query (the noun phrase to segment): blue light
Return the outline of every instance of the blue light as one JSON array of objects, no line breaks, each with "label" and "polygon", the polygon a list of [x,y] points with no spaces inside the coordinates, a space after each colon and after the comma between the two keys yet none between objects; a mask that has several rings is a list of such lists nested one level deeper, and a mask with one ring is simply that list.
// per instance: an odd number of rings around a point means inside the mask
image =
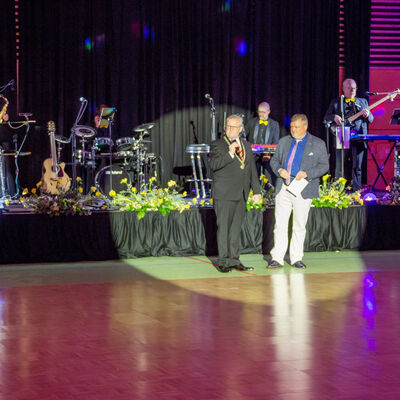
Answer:
[{"label": "blue light", "polygon": [[144,36],[145,38],[149,38],[150,34],[150,30],[148,26],[145,26],[144,29]]},{"label": "blue light", "polygon": [[247,52],[247,43],[244,41],[242,41],[238,43],[237,47],[237,51],[239,55],[245,55]]},{"label": "blue light", "polygon": [[85,46],[86,50],[91,51],[92,47],[93,49],[93,44],[90,38],[86,38],[85,41]]}]

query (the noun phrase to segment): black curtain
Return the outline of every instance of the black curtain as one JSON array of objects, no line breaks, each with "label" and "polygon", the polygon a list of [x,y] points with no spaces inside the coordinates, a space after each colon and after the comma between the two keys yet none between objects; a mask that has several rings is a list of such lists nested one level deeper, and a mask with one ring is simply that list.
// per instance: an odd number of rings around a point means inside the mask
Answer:
[{"label": "black curtain", "polygon": [[370,28],[371,6],[371,0],[344,0],[344,23],[345,45],[345,72],[346,78],[353,78],[357,83],[359,96],[364,97],[365,91],[369,90],[369,66],[370,44]]},{"label": "black curtain", "polygon": [[[89,100],[89,108],[83,120],[92,121],[96,103],[117,106],[118,112],[113,134],[114,138],[132,136],[132,127],[155,120],[156,126],[152,131],[149,151],[161,156],[163,182],[173,177],[172,167],[189,164],[184,148],[195,140],[190,122],[194,122],[199,142],[210,143],[210,111],[204,95],[209,92],[217,104],[218,131],[223,131],[224,113],[239,112],[250,118],[260,101],[269,100],[272,110],[271,117],[285,125],[293,113],[305,112],[310,120],[310,131],[318,136],[324,137],[322,121],[327,102],[336,95],[338,80],[338,24],[339,0],[283,0],[276,2],[261,0],[173,0],[169,1],[149,0],[75,0],[65,1],[43,0],[21,0],[21,111],[32,111],[39,122],[55,119],[60,133],[68,136],[78,110],[81,95]],[[48,136],[38,127],[30,133],[25,149],[33,152],[32,156],[23,160],[21,180],[24,186],[33,184],[40,179],[41,162],[49,153]],[[4,13],[5,27],[1,29],[8,35],[14,24],[13,17],[6,18]],[[14,77],[8,70],[2,69],[1,81]]]}]

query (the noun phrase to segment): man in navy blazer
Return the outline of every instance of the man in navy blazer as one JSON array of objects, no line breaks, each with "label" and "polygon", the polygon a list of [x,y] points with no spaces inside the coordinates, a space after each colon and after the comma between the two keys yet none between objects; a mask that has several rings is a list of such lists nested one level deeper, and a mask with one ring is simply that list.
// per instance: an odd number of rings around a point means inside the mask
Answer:
[{"label": "man in navy blazer", "polygon": [[[293,223],[292,236],[290,244],[290,263],[297,268],[307,268],[302,261],[303,255],[303,246],[306,234],[306,225],[312,199],[319,196],[319,185],[320,177],[329,171],[329,160],[325,143],[320,139],[307,132],[308,120],[305,114],[296,114],[291,117],[290,128],[291,136],[284,137],[279,141],[276,152],[271,160],[271,168],[278,177],[276,188],[275,211],[274,244],[271,254],[272,260],[266,268],[274,268],[283,266],[288,244],[288,225],[290,216],[293,210]],[[293,181],[303,179],[307,184],[298,196],[287,190]]]},{"label": "man in navy blazer", "polygon": [[[352,134],[368,134],[368,124],[372,122],[374,118],[372,113],[367,109],[368,105],[367,99],[356,97],[357,85],[353,79],[345,79],[343,82],[343,93],[345,97],[343,104],[345,120],[346,119],[362,110],[362,115],[354,121],[354,125],[351,129]],[[344,152],[345,177],[349,180],[351,174],[352,181],[352,186],[353,190],[360,190],[362,181],[362,162],[366,146],[365,142],[355,140],[351,140],[350,145],[350,149],[340,150],[342,149],[336,149],[335,177],[338,178],[342,176],[341,165],[342,156]],[[332,100],[324,117],[325,121],[333,122],[339,126],[342,124],[341,109],[341,97]],[[348,171],[350,164],[352,168],[351,173]],[[351,153],[351,162],[347,161]]]}]

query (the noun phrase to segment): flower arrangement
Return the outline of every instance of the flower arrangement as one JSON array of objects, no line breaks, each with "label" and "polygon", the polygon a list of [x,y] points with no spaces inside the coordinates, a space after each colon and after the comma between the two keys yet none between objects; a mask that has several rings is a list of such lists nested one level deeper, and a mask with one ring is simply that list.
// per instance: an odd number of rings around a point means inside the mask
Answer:
[{"label": "flower arrangement", "polygon": [[[156,177],[154,176],[149,179],[147,188],[140,192],[132,184],[128,183],[126,178],[122,179],[121,184],[126,184],[126,189],[118,193],[112,190],[109,194],[112,199],[112,204],[116,206],[122,211],[137,211],[137,219],[142,219],[148,211],[158,211],[164,216],[175,209],[181,213],[192,206],[183,199],[187,193],[179,194],[176,189],[176,182],[172,180],[169,181],[167,187],[163,189],[154,187],[154,182],[156,181]],[[192,204],[196,203],[197,199],[193,199]]]},{"label": "flower arrangement", "polygon": [[56,185],[59,189],[59,194],[51,194],[43,192],[39,194],[42,183],[41,181],[37,183],[35,188],[29,189],[25,188],[22,193],[19,199],[24,206],[25,207],[33,209],[34,212],[52,216],[67,215],[90,215],[94,200],[102,199],[102,203],[100,207],[104,209],[108,208],[106,198],[94,187],[91,188],[91,196],[83,196],[83,183],[81,177],[76,178],[77,185],[76,189],[71,189],[66,191],[57,185],[62,182],[61,181]]},{"label": "flower arrangement", "polygon": [[312,199],[312,204],[316,207],[324,207],[337,208],[341,209],[344,208],[348,208],[350,205],[357,204],[363,205],[363,201],[361,198],[361,194],[357,191],[358,192],[348,193],[349,189],[346,185],[347,181],[346,179],[342,177],[334,181],[328,173],[322,177],[322,183],[320,186],[320,197]]},{"label": "flower arrangement", "polygon": [[255,203],[253,200],[253,192],[254,191],[250,190],[249,197],[247,201],[246,206],[247,211],[254,209],[263,209],[263,207],[267,207],[274,204],[274,193],[275,191],[273,186],[269,182],[263,173],[259,178],[260,180],[261,198],[261,202]]}]

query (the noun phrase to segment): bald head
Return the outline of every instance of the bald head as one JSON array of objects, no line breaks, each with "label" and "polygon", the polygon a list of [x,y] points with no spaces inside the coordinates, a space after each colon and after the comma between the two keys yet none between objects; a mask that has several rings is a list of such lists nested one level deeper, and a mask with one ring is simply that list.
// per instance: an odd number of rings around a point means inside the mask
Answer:
[{"label": "bald head", "polygon": [[257,112],[260,119],[263,120],[268,120],[268,119],[270,112],[270,107],[269,103],[265,102],[263,102],[258,105],[258,107]]},{"label": "bald head", "polygon": [[356,82],[352,79],[350,78],[343,80],[343,94],[344,94],[346,98],[352,98],[356,96],[357,86]]}]

